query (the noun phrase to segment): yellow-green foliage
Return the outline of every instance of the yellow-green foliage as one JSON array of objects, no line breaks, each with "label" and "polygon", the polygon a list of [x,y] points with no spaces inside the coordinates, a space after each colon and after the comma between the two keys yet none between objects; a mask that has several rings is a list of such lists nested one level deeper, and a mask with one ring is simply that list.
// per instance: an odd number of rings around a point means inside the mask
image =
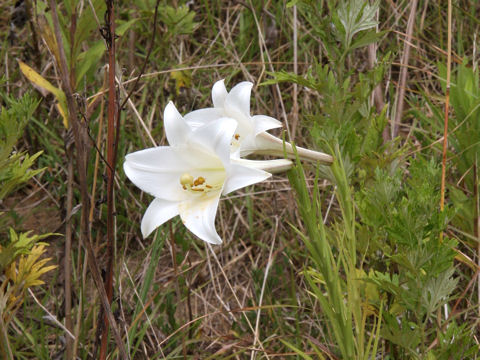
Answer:
[{"label": "yellow-green foliage", "polygon": [[10,229],[10,243],[4,248],[0,247],[0,263],[1,277],[2,281],[0,287],[0,310],[4,322],[8,323],[23,302],[28,288],[45,283],[39,278],[45,273],[57,267],[56,265],[46,265],[51,258],[40,258],[45,252],[47,244],[38,242],[38,241],[52,234],[38,235],[34,235],[30,236],[30,232],[18,234],[12,229]]}]

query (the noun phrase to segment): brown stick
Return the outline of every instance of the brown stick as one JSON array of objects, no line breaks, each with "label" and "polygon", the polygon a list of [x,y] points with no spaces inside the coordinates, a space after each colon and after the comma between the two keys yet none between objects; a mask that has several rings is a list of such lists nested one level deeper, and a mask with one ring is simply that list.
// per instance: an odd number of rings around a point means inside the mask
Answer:
[{"label": "brown stick", "polygon": [[[297,13],[297,8],[295,4],[293,7],[293,54],[294,58],[293,69],[294,74],[297,75],[298,73],[298,57],[297,52],[298,48]],[[298,87],[295,82],[293,85],[293,92],[292,99],[293,97],[292,114],[292,140],[294,140],[298,123],[299,114],[298,103]]]},{"label": "brown stick", "polygon": [[[65,246],[64,271],[65,281],[65,326],[69,331],[73,331],[72,306],[72,302],[71,267],[71,256],[72,234],[72,221],[71,216],[73,200],[73,184],[74,172],[72,146],[71,142],[66,143],[68,158],[67,203],[67,224]],[[70,69],[69,73],[70,79],[70,86],[75,87],[75,74],[73,56],[72,54],[75,42],[76,20],[76,11],[74,9],[71,17],[70,34]],[[73,350],[74,343],[72,338],[68,337],[66,339],[66,358],[69,359],[73,358],[74,348]]]},{"label": "brown stick", "polygon": [[[72,232],[72,224],[71,220],[72,215],[73,193],[73,181],[74,175],[73,156],[71,146],[67,145],[71,149],[67,149],[68,159],[68,169],[66,209],[66,221],[65,244],[64,267],[64,274],[65,280],[64,284],[65,298],[65,326],[69,331],[73,331],[73,324],[71,310],[72,301],[71,290],[71,254]],[[66,358],[71,360],[73,353],[73,339],[67,335],[66,340]]]},{"label": "brown stick", "polygon": [[[450,98],[450,88],[451,66],[451,35],[452,13],[452,4],[450,0],[448,2],[448,21],[447,30],[448,34],[447,47],[447,71],[446,88],[445,101],[444,124],[443,144],[442,159],[441,189],[440,210],[443,211],[444,209],[445,195],[446,159],[447,155],[448,137],[449,104]],[[442,240],[443,236],[443,231],[440,235]]]},{"label": "brown stick", "polygon": [[395,138],[398,134],[399,126],[401,122],[404,105],[404,101],[405,95],[408,70],[408,66],[413,29],[414,28],[416,11],[418,0],[413,0],[411,4],[409,17],[407,25],[407,37],[405,41],[403,54],[401,62],[402,65],[400,71],[399,82],[397,88],[397,92],[398,96],[394,122],[392,128],[392,138]]},{"label": "brown stick", "polygon": [[[444,210],[445,194],[446,172],[446,163],[448,140],[448,130],[449,110],[450,88],[451,64],[451,32],[452,10],[452,5],[451,0],[448,0],[448,20],[447,31],[448,35],[447,46],[447,70],[446,89],[445,102],[444,125],[443,145],[442,158],[441,186],[440,211],[443,212]],[[437,321],[440,326],[441,320],[441,308],[439,308],[437,312]],[[444,241],[443,240],[443,230],[440,234],[440,242]]]},{"label": "brown stick", "polygon": [[72,127],[75,141],[76,153],[76,160],[82,205],[81,226],[80,239],[86,247],[89,259],[89,265],[95,284],[97,288],[106,314],[112,327],[112,332],[116,341],[120,355],[124,359],[128,358],[122,339],[119,334],[117,325],[110,306],[106,292],[101,279],[100,273],[91,242],[88,218],[89,206],[89,199],[87,186],[86,171],[88,134],[87,136],[86,124],[82,124],[79,120],[75,102],[72,91],[61,32],[55,0],[49,0],[50,5],[55,36],[58,46],[60,64],[59,65],[62,82],[62,87],[66,96],[70,123]]},{"label": "brown stick", "polygon": [[[116,107],[115,68],[115,25],[114,0],[107,0],[107,13],[106,20],[109,28],[107,42],[109,58],[109,69],[108,67],[109,83],[108,108],[107,137],[107,169],[107,245],[106,249],[107,261],[107,270],[105,280],[105,288],[109,303],[111,304],[113,296],[113,266],[115,261],[114,256],[114,238],[113,193],[115,169],[115,146],[114,142],[115,138],[116,114]],[[102,329],[102,334],[99,360],[103,360],[107,358],[108,345],[109,321],[104,315],[104,325]]]},{"label": "brown stick", "polygon": [[[473,189],[475,207],[474,208],[474,216],[473,220],[474,236],[477,240],[480,240],[480,201],[478,189],[479,184],[478,181],[478,164],[477,153],[475,156],[473,167],[473,178],[474,191]],[[478,306],[478,311],[480,315],[480,277],[476,280],[478,280],[478,287],[479,291],[477,300]],[[480,243],[477,243],[477,265],[480,265]]]}]

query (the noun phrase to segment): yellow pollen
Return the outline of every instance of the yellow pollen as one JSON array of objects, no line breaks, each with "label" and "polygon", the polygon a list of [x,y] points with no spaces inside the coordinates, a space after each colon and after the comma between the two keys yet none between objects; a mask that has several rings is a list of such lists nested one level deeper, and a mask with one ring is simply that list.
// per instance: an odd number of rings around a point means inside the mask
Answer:
[{"label": "yellow pollen", "polygon": [[204,178],[200,176],[199,178],[198,176],[198,178],[194,180],[193,184],[195,185],[193,186],[203,185],[201,184],[205,183],[205,178]]},{"label": "yellow pollen", "polygon": [[241,137],[240,136],[239,134],[235,134],[234,136],[235,140],[237,140]]},{"label": "yellow pollen", "polygon": [[180,178],[180,184],[182,184],[183,188],[186,189],[186,185],[192,185],[194,180],[193,176],[187,173],[184,173]]},{"label": "yellow pollen", "polygon": [[196,193],[208,193],[213,190],[219,188],[217,185],[211,185],[207,183],[207,179],[203,176],[199,176],[195,178],[188,173],[184,173],[180,178],[180,183],[183,189],[183,190]]}]

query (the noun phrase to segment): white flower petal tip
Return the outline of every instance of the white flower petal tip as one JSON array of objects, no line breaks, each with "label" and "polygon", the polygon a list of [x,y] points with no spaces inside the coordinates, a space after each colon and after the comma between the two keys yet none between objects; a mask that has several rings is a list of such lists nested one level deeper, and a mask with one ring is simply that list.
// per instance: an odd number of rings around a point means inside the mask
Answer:
[{"label": "white flower petal tip", "polygon": [[232,88],[228,94],[225,99],[224,106],[227,110],[231,107],[233,114],[237,111],[241,113],[246,117],[250,117],[250,102],[251,92],[253,85],[251,82],[244,81],[236,85]]},{"label": "white flower petal tip", "polygon": [[261,133],[271,129],[282,127],[283,125],[280,121],[272,117],[264,115],[256,115],[252,117],[252,118],[255,125],[255,135],[259,135]]},{"label": "white flower petal tip", "polygon": [[249,163],[242,161],[245,159],[232,159],[232,163],[230,166],[230,175],[227,179],[222,194],[225,195],[238,189],[261,182],[269,178],[272,175],[259,167],[249,166]]},{"label": "white flower petal tip", "polygon": [[217,81],[212,88],[212,101],[215,108],[222,108],[225,101],[225,99],[228,94],[227,90],[224,83],[224,79],[220,79],[222,80]]},{"label": "white flower petal tip", "polygon": [[184,225],[195,235],[202,240],[208,243],[215,244],[221,244],[222,240],[215,230],[215,218],[219,202],[220,194],[214,194],[205,201],[201,203],[195,202],[184,203],[179,208],[180,216]]},{"label": "white flower petal tip", "polygon": [[185,142],[187,136],[190,134],[191,130],[189,126],[181,115],[176,108],[174,104],[170,101],[167,105],[164,111],[164,123],[165,131],[167,138],[168,142],[171,146],[175,146],[184,142]]},{"label": "white flower petal tip", "polygon": [[153,231],[167,221],[179,214],[178,204],[176,202],[172,202],[161,199],[154,199],[147,209],[142,219],[141,226],[142,234],[144,238],[148,237]]}]

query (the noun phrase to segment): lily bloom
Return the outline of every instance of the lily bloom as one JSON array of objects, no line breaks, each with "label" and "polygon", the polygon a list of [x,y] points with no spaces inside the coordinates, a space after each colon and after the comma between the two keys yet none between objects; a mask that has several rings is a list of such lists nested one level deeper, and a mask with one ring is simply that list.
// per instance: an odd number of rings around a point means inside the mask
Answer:
[{"label": "lily bloom", "polygon": [[145,238],[158,227],[178,214],[183,223],[191,232],[204,241],[217,245],[222,242],[215,228],[215,218],[219,202],[220,196],[267,179],[271,174],[263,170],[272,165],[279,167],[288,165],[285,161],[281,163],[263,163],[253,167],[231,160],[230,153],[231,141],[237,127],[237,122],[230,118],[219,118],[196,128],[191,128],[177,110],[171,101],[166,107],[164,113],[164,127],[169,146],[162,146],[143,150],[128,154],[125,159],[124,170],[128,178],[139,188],[155,197],[144,214],[141,225],[142,234]]},{"label": "lily bloom", "polygon": [[[281,127],[283,123],[272,117],[264,115],[250,115],[250,102],[251,92],[253,85],[251,82],[242,82],[234,86],[228,93],[223,80],[219,80],[214,85],[212,89],[212,99],[214,107],[196,110],[186,115],[185,120],[193,129],[220,118],[232,118],[237,121],[238,126],[232,139],[232,144],[231,151],[234,157],[243,157],[253,153],[258,154],[284,156],[284,149],[288,157],[295,158],[295,153],[291,144],[285,143],[280,139],[266,132],[268,130]],[[296,147],[297,153],[301,159],[313,161],[319,161],[327,164],[332,163],[333,159],[330,155],[306,149],[300,147]]]}]

